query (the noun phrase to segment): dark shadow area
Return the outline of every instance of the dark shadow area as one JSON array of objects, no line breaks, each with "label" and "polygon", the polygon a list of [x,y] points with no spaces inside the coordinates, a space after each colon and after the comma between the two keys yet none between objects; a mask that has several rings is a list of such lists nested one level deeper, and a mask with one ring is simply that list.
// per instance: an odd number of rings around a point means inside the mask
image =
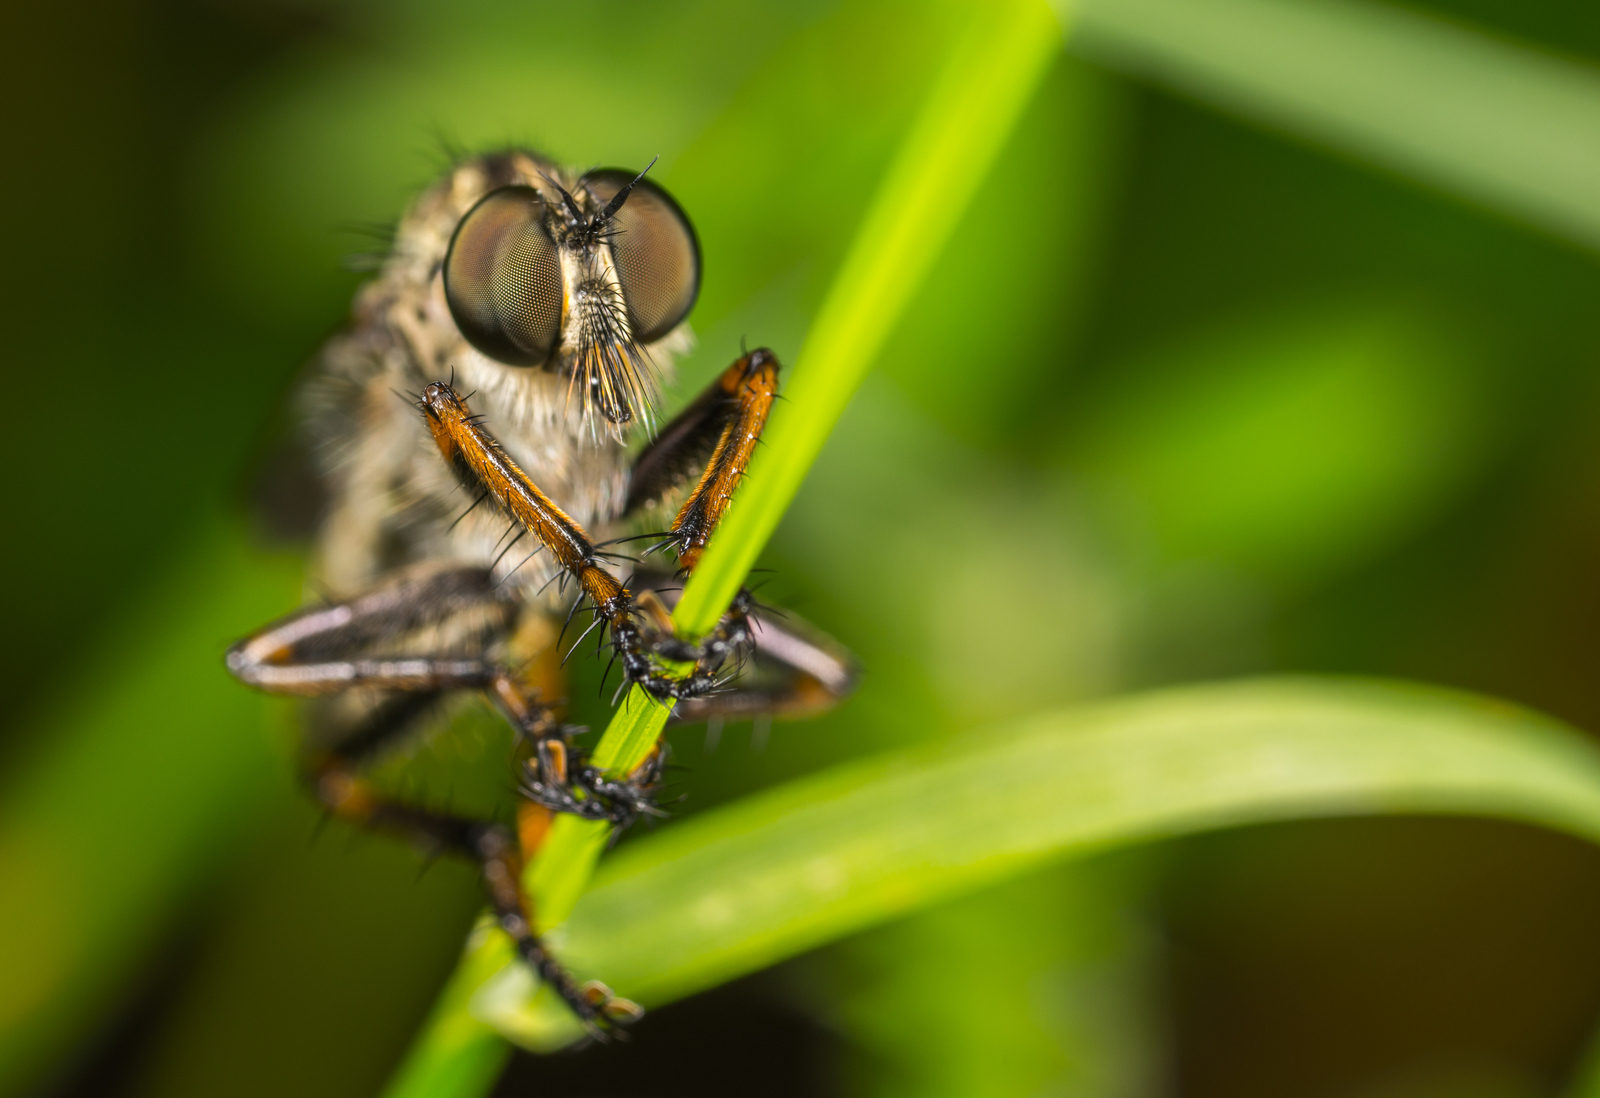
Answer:
[{"label": "dark shadow area", "polygon": [[654,1011],[623,1040],[547,1057],[517,1051],[493,1093],[493,1098],[628,1098],[640,1096],[719,1098],[759,1094],[773,1098],[808,1098],[837,1092],[833,1069],[843,1052],[841,1039],[787,1003],[774,973],[748,978]]},{"label": "dark shadow area", "polygon": [[1600,919],[1600,851],[1573,839],[1534,828],[1476,820],[1390,818],[1315,821],[1241,830],[1184,842],[1162,893],[1179,1092],[1189,1098],[1340,1098],[1406,1078],[1425,1095],[1428,1076],[1447,1082],[1454,1071],[1500,1081],[1494,1093],[1558,1094],[1600,1013],[1600,944],[1591,930]]}]

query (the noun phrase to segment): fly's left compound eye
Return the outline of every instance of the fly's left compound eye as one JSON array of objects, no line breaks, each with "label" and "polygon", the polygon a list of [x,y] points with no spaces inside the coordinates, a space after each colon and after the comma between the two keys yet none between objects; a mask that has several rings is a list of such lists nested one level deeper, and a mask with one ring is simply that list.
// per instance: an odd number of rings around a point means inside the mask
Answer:
[{"label": "fly's left compound eye", "polygon": [[444,262],[444,291],[451,315],[468,343],[487,356],[506,365],[531,366],[545,363],[559,340],[564,296],[559,252],[546,227],[544,199],[536,189],[524,186],[509,186],[489,193],[460,220]]},{"label": "fly's left compound eye", "polygon": [[[635,339],[646,344],[662,337],[679,324],[691,309],[697,297],[700,274],[699,242],[687,217],[667,192],[643,178],[636,183],[621,208],[612,217],[611,251]],[[602,206],[635,179],[635,173],[614,169],[601,169],[586,174],[581,182]]]}]

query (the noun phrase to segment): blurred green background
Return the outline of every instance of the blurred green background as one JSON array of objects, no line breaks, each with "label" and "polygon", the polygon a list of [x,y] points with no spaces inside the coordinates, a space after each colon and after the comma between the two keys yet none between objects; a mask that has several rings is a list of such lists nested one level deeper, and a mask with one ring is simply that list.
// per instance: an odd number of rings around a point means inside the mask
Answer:
[{"label": "blurred green background", "polygon": [[[1400,675],[1491,693],[1600,729],[1600,268],[1593,253],[1600,186],[1560,189],[1559,164],[1582,182],[1600,111],[1600,9],[1556,0],[1440,0],[1391,25],[1357,5],[1216,0],[1212,36],[1188,34],[1166,0],[1095,0],[773,542],[769,593],[852,646],[867,670],[860,694],[834,716],[805,724],[675,732],[685,814],[846,757],[1135,687],[1271,670]],[[289,716],[225,678],[221,647],[302,597],[296,544],[254,518],[287,425],[283,397],[358,285],[346,262],[443,165],[446,147],[528,142],[574,165],[648,162],[696,220],[707,262],[698,341],[668,402],[683,402],[749,340],[793,360],[811,313],[966,8],[953,2],[423,3],[152,0],[12,9],[0,43],[8,125],[6,319],[18,399],[1,440],[9,476],[0,780],[0,1092],[59,1095],[375,1094],[448,970],[480,901],[472,872],[333,826],[321,832],[289,780]],[[1600,851],[1533,828],[1452,819],[1367,819],[1247,828],[1049,871],[894,925],[652,1015],[629,1044],[512,1064],[497,1094],[1028,1094],[1221,1098],[1510,1098],[1563,1094],[1600,1010]],[[1571,115],[1505,99],[1505,150],[1453,147],[1449,97],[1411,133],[1404,98],[1323,110],[1328,88],[1288,94],[1319,59],[1370,87],[1352,41],[1403,45],[1416,29],[1450,64],[1414,68],[1418,103],[1447,79],[1558,88]],[[1254,89],[1226,80],[1279,9],[1315,14],[1339,31]],[[498,748],[467,736],[433,771],[499,770]],[[580,715],[603,723],[592,666],[578,668]]]}]

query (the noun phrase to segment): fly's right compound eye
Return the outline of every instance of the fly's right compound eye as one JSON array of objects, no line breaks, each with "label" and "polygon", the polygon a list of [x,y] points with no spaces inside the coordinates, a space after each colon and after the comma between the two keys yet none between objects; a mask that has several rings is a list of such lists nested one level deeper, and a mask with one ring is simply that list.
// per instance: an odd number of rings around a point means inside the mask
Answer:
[{"label": "fly's right compound eye", "polygon": [[462,218],[455,231],[444,264],[444,290],[450,312],[463,336],[476,350],[505,365],[534,366],[546,362],[559,341],[564,292],[558,249],[546,228],[544,199],[535,188],[510,186],[494,191],[482,199]]},{"label": "fly's right compound eye", "polygon": [[600,203],[609,203],[626,185],[634,188],[612,219],[611,247],[619,283],[628,310],[634,338],[648,344],[666,335],[684,319],[696,301],[700,282],[700,255],[697,237],[686,215],[668,193],[650,181],[618,169],[600,169],[586,173],[581,182]]}]

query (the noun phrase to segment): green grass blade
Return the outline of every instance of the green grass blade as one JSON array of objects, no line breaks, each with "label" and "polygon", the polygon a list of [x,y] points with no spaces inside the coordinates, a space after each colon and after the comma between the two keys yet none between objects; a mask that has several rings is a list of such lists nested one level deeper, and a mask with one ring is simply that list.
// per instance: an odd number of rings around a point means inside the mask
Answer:
[{"label": "green grass blade", "polygon": [[[1011,0],[974,19],[896,154],[811,330],[745,484],[686,587],[673,617],[681,633],[697,637],[709,631],[737,592],[883,342],[955,226],[1061,42],[1061,26],[1045,4],[1031,0]],[[559,819],[530,878],[545,928],[560,923],[572,906],[604,844],[605,825],[571,818]],[[621,775],[640,765],[658,739],[670,711],[634,687],[595,750],[595,763]]]},{"label": "green grass blade", "polygon": [[[1042,0],[1009,0],[976,13],[896,154],[813,325],[765,437],[766,444],[729,515],[711,541],[673,616],[681,633],[698,637],[711,629],[738,590],[876,354],[958,221],[1062,42],[1062,25]],[[560,925],[581,893],[606,842],[606,825],[565,816],[558,819],[528,878],[541,930]],[[595,764],[625,774],[642,762],[659,737],[670,711],[634,687],[596,747]],[[447,1001],[440,1006],[396,1077],[407,1093],[471,1094],[473,1087],[444,1085],[452,1071],[435,1030],[460,1025],[457,1013]],[[483,1057],[482,1040],[463,1044],[462,1058]],[[447,993],[462,1002],[463,975],[456,974]],[[416,1089],[422,1077],[442,1080],[438,1090]],[[532,989],[519,982],[513,990],[524,999]],[[474,970],[478,962],[470,951],[463,965]]]},{"label": "green grass blade", "polygon": [[[814,324],[764,440],[766,445],[722,526],[713,537],[673,616],[683,634],[698,637],[711,629],[738,590],[884,340],[953,229],[1061,41],[1061,27],[1047,6],[1034,0],[1013,0],[974,19],[897,153]],[[530,875],[543,927],[560,923],[572,907],[604,842],[605,825],[562,817]],[[620,775],[638,766],[656,743],[670,711],[634,687],[596,748],[595,763]]]},{"label": "green grass blade", "polygon": [[[878,352],[963,212],[1061,43],[1061,25],[1042,1],[1012,0],[975,19],[944,70],[888,170],[809,334],[749,477],[686,586],[673,618],[680,632],[694,638],[711,630],[740,587]],[[605,825],[564,817],[558,821],[530,878],[544,928],[563,922],[605,844]],[[656,743],[670,713],[635,686],[595,749],[595,763],[618,774],[635,769]]]},{"label": "green grass blade", "polygon": [[1082,0],[1074,49],[1210,103],[1340,150],[1593,248],[1600,245],[1600,126],[1600,70],[1396,6],[1348,0]]},{"label": "green grass blade", "polygon": [[[680,823],[626,848],[604,865],[563,930],[562,953],[581,975],[603,974],[623,993],[653,1007],[911,911],[1006,878],[1052,859],[1245,823],[1316,816],[1381,813],[1472,814],[1524,820],[1600,842],[1600,748],[1553,721],[1502,703],[1413,685],[1270,678],[1166,691],[1039,717],[946,744],[846,765]],[[572,1039],[571,1021],[554,1005],[517,995],[527,984],[507,975],[502,993],[479,997],[478,1015],[532,1048],[551,1048]]]},{"label": "green grass blade", "polygon": [[811,327],[784,392],[786,400],[776,408],[745,486],[709,544],[675,611],[675,621],[687,634],[700,635],[712,628],[748,574],[836,423],[996,157],[1050,61],[1062,46],[1062,27],[1045,4],[1022,0],[984,6],[930,94],[886,174]]},{"label": "green grass blade", "polygon": [[[542,854],[528,870],[527,885],[537,907],[536,916],[542,932],[564,921],[582,892],[609,837],[610,825],[563,814],[554,821]],[[594,764],[619,775],[631,772],[654,749],[671,711],[641,689],[635,687],[628,692],[597,747],[593,758]]]},{"label": "green grass blade", "polygon": [[433,1095],[480,1094],[490,1091],[510,1055],[510,1046],[496,1030],[473,1015],[470,1001],[481,985],[513,961],[509,940],[486,920],[470,936],[463,960],[435,1002],[430,1018],[408,1052],[406,1060],[387,1087],[386,1098],[426,1098]]},{"label": "green grass blade", "polygon": [[[684,591],[673,618],[683,634],[696,637],[710,631],[736,593],[888,334],[957,222],[1061,42],[1061,27],[1046,5],[1035,0],[1013,0],[974,19],[901,146],[871,205],[804,345],[791,382],[765,436],[766,447]],[[564,817],[557,822],[530,879],[544,928],[560,923],[571,909],[604,845],[606,825]],[[634,687],[595,750],[595,763],[621,775],[638,766],[657,742],[670,711]]]}]

